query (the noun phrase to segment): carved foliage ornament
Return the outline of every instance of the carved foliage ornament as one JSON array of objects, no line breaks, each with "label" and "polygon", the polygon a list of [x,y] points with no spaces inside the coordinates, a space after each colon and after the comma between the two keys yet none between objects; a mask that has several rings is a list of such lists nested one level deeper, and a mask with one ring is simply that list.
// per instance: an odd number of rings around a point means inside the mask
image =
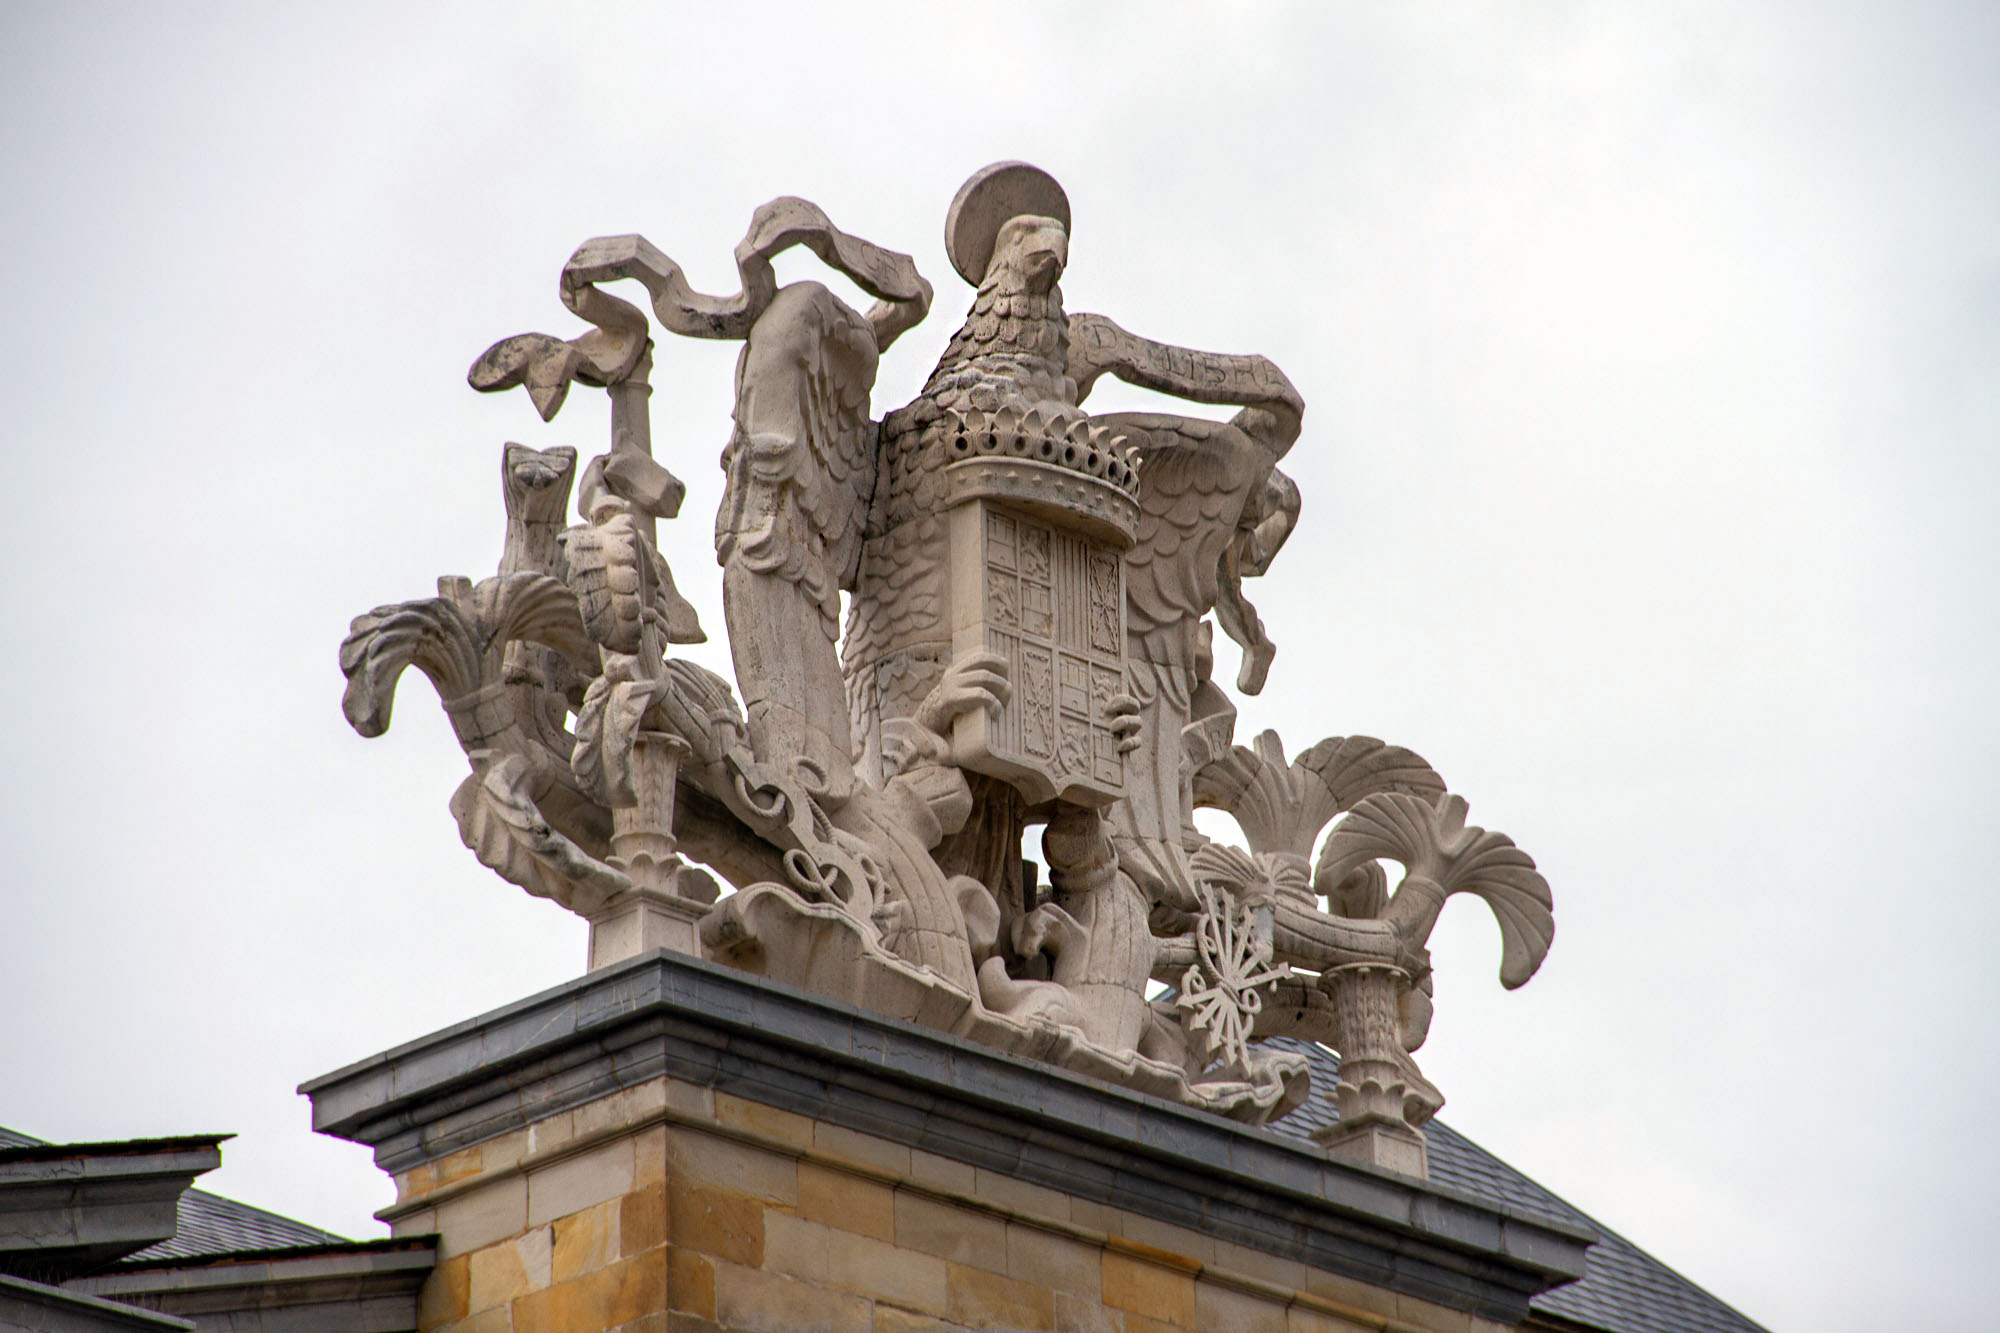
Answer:
[{"label": "carved foliage ornament", "polygon": [[[926,316],[933,292],[907,256],[842,232],[812,203],[785,197],[757,209],[735,256],[741,290],[718,298],[693,289],[677,262],[636,234],[586,241],[562,270],[561,302],[590,327],[573,337],[523,333],[493,344],[468,375],[481,392],[523,387],[543,421],[555,418],[574,383],[606,390],[612,406],[610,445],[578,474],[573,450],[504,447],[505,550],[495,578],[439,580],[438,596],[360,615],[341,649],[346,717],[366,737],[386,730],[399,676],[413,666],[434,683],[472,770],[449,804],[468,848],[505,879],[590,919],[592,967],[661,946],[697,954],[1253,1124],[1290,1112],[1308,1094],[1304,1057],[1266,1043],[1282,1035],[1331,1043],[1343,1056],[1330,1149],[1380,1166],[1422,1172],[1422,1124],[1442,1100],[1410,1060],[1430,1022],[1429,932],[1449,895],[1478,896],[1501,922],[1505,985],[1528,980],[1554,933],[1547,885],[1510,839],[1466,825],[1466,806],[1416,754],[1363,736],[1323,740],[1289,762],[1274,732],[1236,746],[1233,702],[1211,676],[1213,623],[1245,647],[1239,690],[1260,690],[1276,650],[1242,585],[1267,570],[1300,516],[1299,492],[1278,466],[1300,433],[1303,401],[1268,359],[1173,348],[1062,306],[1072,215],[1062,188],[1034,166],[1000,162],[968,179],[946,215],[947,252],[975,295],[919,397],[878,417],[870,399],[880,351]],[[685,487],[652,452],[648,379],[656,345],[647,312],[669,334],[742,342],[715,537],[735,686],[670,651],[706,637],[656,545],[656,522],[677,517]],[[1237,409],[1227,421],[1162,413],[1089,414],[1082,403],[1104,374],[1181,399]],[[771,260],[801,246],[877,299],[861,313],[813,281],[779,286]],[[1248,847],[1210,842],[1191,823],[1197,805],[1230,812]],[[1046,886],[1027,874],[1023,842],[1039,825]],[[636,281],[643,307],[604,289]],[[1406,872],[1390,894],[1384,860]]]}]

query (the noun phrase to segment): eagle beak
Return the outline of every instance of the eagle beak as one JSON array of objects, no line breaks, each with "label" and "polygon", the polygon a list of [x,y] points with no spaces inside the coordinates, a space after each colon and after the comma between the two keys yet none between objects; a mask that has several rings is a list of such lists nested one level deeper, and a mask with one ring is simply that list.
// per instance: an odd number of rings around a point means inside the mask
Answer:
[{"label": "eagle beak", "polygon": [[1046,264],[1051,265],[1058,274],[1066,268],[1068,253],[1067,233],[1058,227],[1045,227],[1038,231],[1030,253],[1037,262],[1035,267],[1040,268]]}]

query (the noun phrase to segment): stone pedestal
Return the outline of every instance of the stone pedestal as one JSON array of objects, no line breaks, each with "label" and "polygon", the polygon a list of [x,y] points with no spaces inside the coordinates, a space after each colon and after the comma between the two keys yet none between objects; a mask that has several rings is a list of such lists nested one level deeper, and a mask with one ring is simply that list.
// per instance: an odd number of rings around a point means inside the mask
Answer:
[{"label": "stone pedestal", "polygon": [[422,1293],[425,1330],[623,1330],[627,1333],[873,1333],[983,1329],[1332,1333],[1357,1329],[1489,1333],[1520,1324],[1533,1294],[1580,1275],[1589,1234],[1327,1156],[1309,1145],[991,1052],[953,1038],[683,956],[658,951],[611,967],[307,1084],[318,1130],[369,1145],[398,1188],[383,1216],[399,1235],[437,1234],[440,1261]]},{"label": "stone pedestal", "polygon": [[1334,1002],[1334,1024],[1341,1053],[1340,1079],[1332,1094],[1340,1120],[1312,1136],[1336,1157],[1417,1177],[1429,1175],[1424,1134],[1410,1123],[1411,1090],[1398,1054],[1397,1007],[1399,992],[1409,986],[1409,975],[1400,968],[1367,962],[1330,969],[1321,980]]},{"label": "stone pedestal", "polygon": [[613,898],[600,912],[590,915],[589,968],[593,971],[656,949],[666,949],[683,954],[700,955],[697,924],[712,903],[685,898],[671,890],[640,888]]},{"label": "stone pedestal", "polygon": [[678,769],[689,748],[676,737],[659,732],[641,732],[635,739],[630,760],[635,804],[612,809],[611,863],[631,877],[633,888],[610,899],[600,910],[590,913],[589,969],[594,970],[661,948],[698,957],[701,951],[696,924],[717,898],[717,886],[706,873],[688,868],[676,853],[677,843],[671,831]]}]

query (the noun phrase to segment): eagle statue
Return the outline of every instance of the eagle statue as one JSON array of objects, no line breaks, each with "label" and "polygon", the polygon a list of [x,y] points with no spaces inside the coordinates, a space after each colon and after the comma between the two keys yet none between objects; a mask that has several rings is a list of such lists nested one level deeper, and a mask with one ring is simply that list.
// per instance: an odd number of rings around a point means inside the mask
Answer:
[{"label": "eagle statue", "polygon": [[[1068,195],[1039,167],[1003,161],[973,173],[946,210],[945,251],[975,295],[918,396],[877,418],[872,402],[881,353],[926,316],[934,293],[909,257],[840,231],[816,205],[789,196],[759,207],[734,255],[741,289],[721,298],[696,291],[671,257],[633,233],[586,241],[563,268],[561,301],[591,327],[576,337],[521,333],[491,346],[468,376],[482,392],[522,386],[546,421],[576,382],[605,389],[613,404],[610,448],[578,473],[573,452],[507,446],[508,553],[493,580],[443,579],[437,598],[372,610],[341,645],[348,719],[367,736],[386,728],[398,676],[414,665],[435,683],[473,770],[451,802],[466,845],[502,876],[591,920],[593,967],[657,946],[689,953],[1253,1124],[1287,1114],[1308,1096],[1305,1059],[1269,1037],[1320,1039],[1343,1054],[1328,1148],[1359,1160],[1422,1173],[1422,1124],[1443,1100],[1410,1059],[1430,1024],[1432,990],[1426,938],[1450,895],[1479,896],[1501,922],[1504,985],[1520,985],[1539,967],[1554,933],[1548,886],[1512,840],[1465,823],[1466,805],[1416,754],[1366,737],[1332,737],[1288,760],[1273,733],[1239,746],[1229,692],[1212,678],[1215,625],[1243,647],[1238,693],[1261,690],[1276,651],[1242,583],[1267,571],[1299,521],[1300,491],[1279,466],[1300,434],[1303,400],[1268,358],[1175,348],[1063,306],[1072,224]],[[604,290],[626,280],[644,286],[653,322],[676,335],[741,342],[714,534],[734,684],[670,653],[703,633],[656,544],[656,522],[676,518],[685,488],[654,455],[647,406],[654,342],[647,309]],[[1230,416],[1084,409],[1104,375]],[[777,282],[772,259],[802,246],[875,299],[859,312],[818,281]],[[1211,841],[1192,822],[1201,806],[1230,813],[1248,846]],[[560,527],[575,482],[582,521]]]}]

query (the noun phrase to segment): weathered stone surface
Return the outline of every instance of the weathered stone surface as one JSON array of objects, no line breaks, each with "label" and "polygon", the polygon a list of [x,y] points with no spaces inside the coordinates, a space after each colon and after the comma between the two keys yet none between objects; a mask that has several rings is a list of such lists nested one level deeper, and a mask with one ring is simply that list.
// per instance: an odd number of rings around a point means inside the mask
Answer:
[{"label": "weathered stone surface", "polygon": [[435,1213],[439,1234],[446,1238],[440,1251],[448,1257],[463,1250],[477,1249],[520,1234],[528,1225],[528,1190],[525,1176],[504,1177],[477,1191],[461,1194],[438,1204]]},{"label": "weathered stone surface", "polygon": [[1000,1217],[955,1206],[911,1191],[898,1191],[895,1200],[896,1242],[901,1247],[1001,1273],[1007,1270],[1007,1225]]},{"label": "weathered stone surface", "polygon": [[470,1296],[470,1254],[461,1254],[440,1261],[419,1291],[418,1315],[420,1328],[426,1330],[463,1318],[469,1312]]},{"label": "weathered stone surface", "polygon": [[486,1247],[469,1254],[469,1310],[475,1312],[511,1303],[517,1297],[551,1286],[551,1233],[548,1227],[539,1227],[514,1240]]},{"label": "weathered stone surface", "polygon": [[1068,1292],[1057,1291],[1053,1295],[1053,1328],[1060,1333],[1124,1333],[1126,1326],[1126,1312],[1104,1306],[1099,1298],[1087,1299]]},{"label": "weathered stone surface", "polygon": [[1181,1327],[1192,1326],[1196,1305],[1195,1278],[1191,1272],[1169,1267],[1136,1255],[1107,1249],[1102,1255],[1102,1297],[1105,1305]]},{"label": "weathered stone surface", "polygon": [[618,1201],[618,1252],[625,1256],[633,1256],[666,1244],[669,1238],[667,1220],[667,1194],[663,1188],[643,1186]]},{"label": "weathered stone surface", "polygon": [[[647,1246],[621,1247],[619,1231],[623,1201],[608,1201],[557,1219],[552,1226],[551,1272],[554,1281],[560,1282],[603,1267],[623,1253],[634,1253]],[[647,1196],[625,1196],[629,1199]]]},{"label": "weathered stone surface", "polygon": [[1267,1297],[1256,1296],[1212,1282],[1197,1282],[1195,1290],[1194,1328],[1226,1330],[1232,1333],[1289,1333],[1288,1303],[1275,1303]]},{"label": "weathered stone surface", "polygon": [[751,1267],[761,1266],[764,1261],[764,1207],[759,1200],[745,1195],[687,1185],[670,1184],[667,1188],[667,1229],[671,1244]]},{"label": "weathered stone surface", "polygon": [[948,1264],[932,1254],[854,1234],[835,1231],[829,1235],[829,1273],[833,1284],[929,1314],[944,1314],[948,1305],[950,1286]]},{"label": "weathered stone surface", "polygon": [[634,1144],[628,1137],[621,1137],[577,1153],[567,1155],[531,1170],[528,1175],[528,1225],[540,1227],[558,1218],[626,1195],[634,1188],[635,1168]]},{"label": "weathered stone surface", "polygon": [[691,1250],[673,1246],[667,1253],[669,1304],[671,1309],[711,1318],[715,1312],[715,1278],[713,1265],[707,1257]]},{"label": "weathered stone surface", "polygon": [[726,1093],[719,1092],[714,1095],[714,1114],[716,1123],[749,1131],[761,1138],[775,1140],[799,1149],[811,1147],[813,1140],[813,1122],[810,1118]]},{"label": "weathered stone surface", "polygon": [[787,1274],[804,1280],[823,1283],[829,1280],[829,1231],[827,1226],[780,1211],[767,1209],[764,1216],[764,1266],[767,1270]]},{"label": "weathered stone surface", "polygon": [[666,1131],[666,1172],[668,1180],[772,1203],[795,1206],[797,1199],[797,1159],[734,1139],[692,1134],[676,1127]]},{"label": "weathered stone surface", "polygon": [[895,1194],[892,1187],[847,1171],[804,1162],[798,1166],[799,1209],[804,1218],[891,1243],[895,1237]]},{"label": "weathered stone surface", "polygon": [[1004,1172],[982,1167],[976,1169],[971,1193],[976,1197],[1002,1205],[1019,1214],[1057,1221],[1067,1221],[1070,1216],[1070,1199],[1066,1193],[1020,1180]]},{"label": "weathered stone surface", "polygon": [[930,1316],[902,1310],[892,1306],[878,1304],[874,1311],[873,1333],[957,1333],[963,1326]]},{"label": "weathered stone surface", "polygon": [[[585,333],[514,335],[486,350],[468,376],[482,392],[522,386],[545,421],[577,382],[606,390],[611,406],[608,449],[580,468],[574,450],[507,444],[501,455],[506,540],[495,577],[441,579],[437,595],[357,616],[341,649],[346,717],[365,736],[387,728],[399,676],[413,665],[434,683],[472,770],[450,802],[463,840],[485,866],[590,920],[592,969],[662,948],[705,957],[1080,1074],[1255,1124],[1289,1113],[1308,1095],[1302,1058],[1262,1043],[1285,1034],[1332,1043],[1344,1055],[1327,1146],[1349,1160],[1420,1177],[1427,1170],[1421,1128],[1443,1099],[1411,1061],[1431,1018],[1429,934],[1449,894],[1479,896],[1500,921],[1503,983],[1522,985],[1541,963],[1554,933],[1549,887],[1510,839],[1466,824],[1466,805],[1418,755],[1367,737],[1330,737],[1288,761],[1275,733],[1236,745],[1234,703],[1212,672],[1215,627],[1243,646],[1238,692],[1261,691],[1276,651],[1243,586],[1269,569],[1302,514],[1299,490],[1278,466],[1301,435],[1303,397],[1269,359],[1172,347],[1063,305],[1073,215],[1065,191],[1038,167],[1005,161],[968,178],[946,213],[947,251],[974,294],[917,398],[880,414],[872,399],[881,352],[928,314],[933,292],[907,256],[843,232],[812,203],[783,197],[758,208],[735,255],[740,291],[705,296],[666,253],[636,234],[587,240],[563,267],[559,294]],[[715,541],[735,685],[669,653],[704,634],[659,550],[656,523],[678,517],[686,487],[654,458],[649,406],[655,323],[674,336],[741,341]],[[1226,422],[1168,411],[1090,413],[1083,404],[1105,374],[1183,402],[1235,409]],[[876,299],[859,312],[817,281],[778,282],[772,260],[801,246]],[[1229,812],[1246,846],[1213,842],[1192,825],[1197,806]],[[1026,879],[1022,838],[1039,823],[1048,885]],[[413,1197],[444,1187],[464,1163],[407,1183]],[[646,308],[607,290],[627,281],[645,288]],[[1176,988],[1172,1005],[1147,1002],[1153,980]],[[1383,861],[1407,871],[1390,894]]]},{"label": "weathered stone surface", "polygon": [[982,1268],[953,1263],[948,1268],[948,1313],[953,1320],[973,1328],[1002,1328],[1026,1330],[1051,1330],[1054,1322],[1054,1290],[1034,1281],[1005,1277]]},{"label": "weathered stone surface", "polygon": [[566,1333],[580,1329],[612,1329],[665,1309],[667,1293],[667,1263],[663,1251],[624,1260],[521,1297],[510,1305],[514,1333]]},{"label": "weathered stone surface", "polygon": [[716,1264],[716,1320],[729,1329],[752,1333],[872,1333],[873,1308],[869,1299],[833,1288],[807,1285],[731,1263]]},{"label": "weathered stone surface", "polygon": [[827,1121],[815,1122],[813,1149],[820,1156],[898,1179],[911,1177],[913,1168],[913,1152],[907,1145],[893,1142],[875,1135],[861,1133]]},{"label": "weathered stone surface", "polygon": [[1010,1222],[1007,1227],[1007,1273],[1010,1277],[1039,1284],[1058,1292],[1066,1292],[1095,1301],[1102,1296],[1101,1247],[1089,1244],[1033,1226]]}]

